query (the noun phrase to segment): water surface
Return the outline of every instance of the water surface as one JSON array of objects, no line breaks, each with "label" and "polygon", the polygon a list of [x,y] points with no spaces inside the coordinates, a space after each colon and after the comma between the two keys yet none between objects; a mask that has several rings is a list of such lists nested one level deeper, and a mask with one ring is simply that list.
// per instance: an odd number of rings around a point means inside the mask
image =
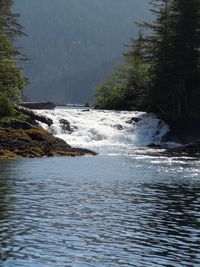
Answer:
[{"label": "water surface", "polygon": [[[196,159],[182,158],[152,157],[142,153],[136,153],[136,146],[133,150],[130,143],[125,146],[119,146],[109,149],[99,145],[101,153],[98,157],[85,157],[69,158],[61,157],[37,159],[0,160],[0,266],[6,267],[71,266],[177,266],[200,266],[200,167],[200,162]],[[138,147],[139,151],[143,151],[142,147]]]}]

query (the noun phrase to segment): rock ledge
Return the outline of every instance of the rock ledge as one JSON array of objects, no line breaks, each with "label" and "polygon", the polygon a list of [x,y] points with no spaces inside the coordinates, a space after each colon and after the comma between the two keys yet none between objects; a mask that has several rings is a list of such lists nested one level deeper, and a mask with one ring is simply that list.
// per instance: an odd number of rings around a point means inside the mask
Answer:
[{"label": "rock ledge", "polygon": [[0,128],[0,159],[5,158],[15,158],[28,157],[33,158],[33,157],[56,156],[75,156],[94,155],[98,154],[94,152],[86,149],[73,148],[69,145],[63,140],[54,136],[50,133],[42,128],[38,127],[33,127],[29,129],[23,129],[9,128]]}]

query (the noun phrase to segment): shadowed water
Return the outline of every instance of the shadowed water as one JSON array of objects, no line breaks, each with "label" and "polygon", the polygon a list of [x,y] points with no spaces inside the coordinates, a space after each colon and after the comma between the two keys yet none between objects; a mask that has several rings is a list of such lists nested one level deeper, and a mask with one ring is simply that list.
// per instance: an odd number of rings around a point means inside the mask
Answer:
[{"label": "shadowed water", "polygon": [[26,159],[18,160],[0,161],[0,266],[6,267],[43,266],[132,266],[200,266],[200,178],[199,161],[190,159],[182,159],[127,155],[109,156],[101,155],[97,157]]}]

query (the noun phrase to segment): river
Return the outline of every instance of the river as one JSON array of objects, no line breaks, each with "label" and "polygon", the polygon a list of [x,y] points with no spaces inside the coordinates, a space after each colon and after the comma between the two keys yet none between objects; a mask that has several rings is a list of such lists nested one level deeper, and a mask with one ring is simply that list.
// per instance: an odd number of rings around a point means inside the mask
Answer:
[{"label": "river", "polygon": [[[161,156],[158,152],[152,149],[148,149],[144,146],[153,142],[161,142],[163,136],[168,130],[168,126],[161,122],[152,115],[136,112],[117,112],[58,108],[54,111],[37,111],[54,119],[54,125],[49,130],[69,143],[74,146],[92,149],[100,154],[95,157],[78,157],[74,158],[62,157],[35,159],[0,160],[0,266],[4,267],[35,267],[92,266],[97,267],[106,266],[134,266],[139,267],[148,266],[200,266],[200,161],[194,158],[181,157],[177,158]],[[59,119],[67,119],[70,123],[71,130],[63,130]],[[136,125],[128,123],[134,116],[139,121]],[[174,143],[167,143],[166,147],[179,145]]]}]

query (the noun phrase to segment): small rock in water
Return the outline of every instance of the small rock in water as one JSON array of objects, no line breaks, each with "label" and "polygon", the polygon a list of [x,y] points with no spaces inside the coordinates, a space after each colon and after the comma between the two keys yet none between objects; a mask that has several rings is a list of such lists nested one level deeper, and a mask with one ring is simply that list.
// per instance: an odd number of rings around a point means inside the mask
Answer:
[{"label": "small rock in water", "polygon": [[73,131],[70,126],[70,122],[68,120],[64,119],[60,119],[59,121],[61,125],[61,129],[70,133],[74,132]]},{"label": "small rock in water", "polygon": [[133,124],[140,122],[142,119],[137,117],[132,117],[131,119],[126,121],[126,123]]},{"label": "small rock in water", "polygon": [[121,131],[122,130],[124,129],[122,125],[118,124],[113,126],[115,127],[113,128],[117,128],[116,129]]},{"label": "small rock in water", "polygon": [[62,124],[67,125],[65,124],[70,125],[70,122],[68,120],[64,119],[60,119],[59,121],[61,125]]}]

